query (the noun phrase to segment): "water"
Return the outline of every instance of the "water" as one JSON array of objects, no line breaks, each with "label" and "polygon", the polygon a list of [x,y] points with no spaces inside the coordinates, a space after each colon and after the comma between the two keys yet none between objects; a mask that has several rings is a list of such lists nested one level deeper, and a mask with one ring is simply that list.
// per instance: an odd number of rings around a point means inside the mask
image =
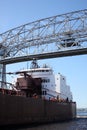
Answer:
[{"label": "water", "polygon": [[87,118],[87,109],[80,109],[78,110],[77,111],[77,117]]},{"label": "water", "polygon": [[[47,124],[41,125],[36,125],[32,126],[34,125],[30,126],[29,125],[25,126],[21,126],[17,127],[5,128],[5,130],[87,130],[87,111],[79,111],[78,110],[77,115],[79,117],[74,120],[68,122],[56,123]],[[1,127],[0,129],[1,130]]]}]

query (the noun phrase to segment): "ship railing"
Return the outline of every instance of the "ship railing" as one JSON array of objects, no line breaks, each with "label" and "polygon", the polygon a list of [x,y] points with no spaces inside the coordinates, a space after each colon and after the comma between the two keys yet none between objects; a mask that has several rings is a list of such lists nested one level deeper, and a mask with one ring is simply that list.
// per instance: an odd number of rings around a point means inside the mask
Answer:
[{"label": "ship railing", "polygon": [[[54,90],[48,89],[47,88],[44,88],[46,91],[51,92],[51,97],[48,99],[53,101],[58,101],[58,102],[72,102],[72,100],[69,100],[69,99],[65,94],[59,93],[55,91]],[[43,96],[43,99],[45,99],[45,96]],[[47,95],[50,95],[50,94],[47,93]],[[52,94],[53,92],[55,95]],[[56,95],[56,96],[55,96]]]},{"label": "ship railing", "polygon": [[2,88],[1,86],[0,88],[9,89],[17,91],[17,89],[16,89],[14,84],[7,82],[0,81],[1,84],[3,84]]},{"label": "ship railing", "polygon": [[14,84],[7,82],[0,81],[1,84],[3,84],[3,87],[0,86],[0,92],[3,94],[16,95],[18,94],[18,90],[15,88]]}]

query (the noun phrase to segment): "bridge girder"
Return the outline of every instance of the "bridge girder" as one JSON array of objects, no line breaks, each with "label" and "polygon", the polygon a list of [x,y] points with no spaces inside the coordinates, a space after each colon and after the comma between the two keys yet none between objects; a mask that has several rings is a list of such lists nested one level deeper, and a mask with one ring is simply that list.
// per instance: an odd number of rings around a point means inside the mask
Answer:
[{"label": "bridge girder", "polygon": [[2,59],[0,62],[0,64],[5,64],[3,65],[15,63],[19,62],[30,61],[34,59],[40,60],[43,59],[47,59],[61,57],[69,56],[80,55],[87,54],[87,48],[82,48],[84,49],[80,49],[76,50],[77,49],[73,50],[60,51],[56,52],[47,53],[43,54],[45,53],[32,55],[19,57],[10,58],[4,59],[6,60]]},{"label": "bridge girder", "polygon": [[[63,52],[62,56],[68,56],[71,55],[71,54],[70,51],[74,53],[72,54],[72,55],[76,55],[78,53],[75,53],[74,52],[79,51],[79,55],[82,51],[84,52],[80,54],[86,54],[87,44],[87,9],[83,10],[68,13],[60,15],[57,15],[52,17],[46,18],[29,23],[18,27],[7,31],[1,34],[0,35],[0,55],[2,56],[2,60],[1,58],[0,63],[4,63],[6,64],[15,62],[19,62],[20,60],[17,59],[21,59],[21,61],[25,61],[24,60],[24,57],[35,57],[35,56],[40,58],[39,56],[43,55],[44,58],[57,57],[61,56],[59,55],[58,55],[61,51],[61,53]],[[66,55],[66,52],[70,52],[69,53]],[[25,58],[27,61],[28,59],[29,58]],[[53,54],[57,54],[56,56]]]}]

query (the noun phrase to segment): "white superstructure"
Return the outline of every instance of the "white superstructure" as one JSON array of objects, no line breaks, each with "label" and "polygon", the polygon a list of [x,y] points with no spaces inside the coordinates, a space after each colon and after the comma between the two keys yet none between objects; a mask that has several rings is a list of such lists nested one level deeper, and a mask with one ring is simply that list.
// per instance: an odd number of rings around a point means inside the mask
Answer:
[{"label": "white superstructure", "polygon": [[66,84],[66,77],[62,75],[59,73],[55,75],[53,72],[52,68],[51,68],[46,65],[45,65],[42,67],[40,68],[35,62],[34,66],[29,69],[25,70],[22,70],[23,73],[23,71],[28,73],[28,74],[32,76],[32,78],[41,78],[42,80],[41,86],[42,88],[41,87],[42,91],[42,97],[46,99],[55,98],[62,99],[66,100],[67,98],[70,102],[72,99],[72,94],[70,90],[70,86]]}]

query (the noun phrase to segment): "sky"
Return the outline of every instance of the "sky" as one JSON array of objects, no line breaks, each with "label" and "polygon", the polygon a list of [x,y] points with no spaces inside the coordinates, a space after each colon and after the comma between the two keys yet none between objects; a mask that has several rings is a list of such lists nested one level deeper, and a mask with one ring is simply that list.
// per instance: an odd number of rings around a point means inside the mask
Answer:
[{"label": "sky", "polygon": [[[79,10],[87,9],[87,0],[0,0],[0,33],[2,33],[8,30],[24,24],[38,20],[44,18],[57,15]],[[76,101],[78,109],[79,108],[87,108],[87,67],[87,55],[80,55],[78,56],[73,56],[58,58],[51,59],[38,61],[38,63],[42,64],[45,63],[49,64],[54,70],[54,73],[58,73],[59,71],[62,75],[66,76],[67,82],[67,84],[71,86],[71,90],[73,94],[73,100]],[[9,72],[17,71],[23,68],[25,68],[27,67],[27,63],[25,62],[21,63],[8,65],[7,66],[6,68],[8,72],[11,71]],[[29,63],[30,65],[30,62]]]}]

